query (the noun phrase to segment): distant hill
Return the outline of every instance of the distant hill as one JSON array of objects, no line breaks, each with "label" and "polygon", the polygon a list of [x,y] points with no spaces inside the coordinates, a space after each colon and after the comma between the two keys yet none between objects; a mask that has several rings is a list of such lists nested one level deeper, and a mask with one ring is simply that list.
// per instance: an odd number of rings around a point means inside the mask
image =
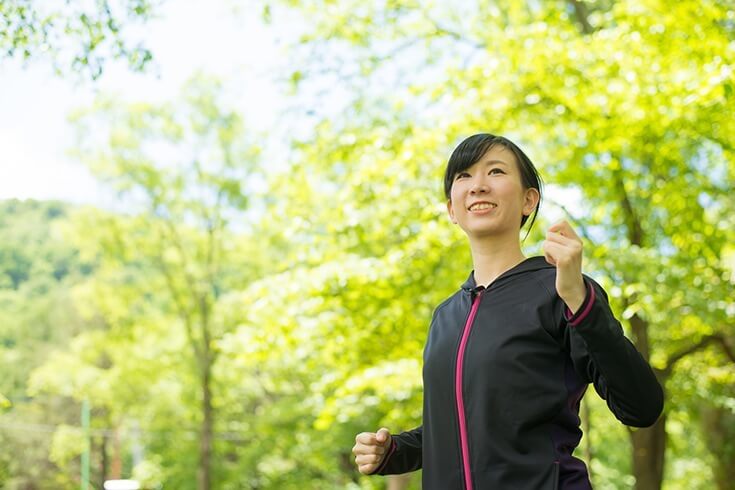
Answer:
[{"label": "distant hill", "polygon": [[55,224],[68,216],[69,212],[73,209],[73,205],[58,201],[12,200],[0,200],[0,289],[18,289],[33,277],[44,276],[46,280],[60,281],[73,272],[85,275],[90,272],[90,267],[79,263],[78,254],[71,246],[67,244],[55,228]]}]

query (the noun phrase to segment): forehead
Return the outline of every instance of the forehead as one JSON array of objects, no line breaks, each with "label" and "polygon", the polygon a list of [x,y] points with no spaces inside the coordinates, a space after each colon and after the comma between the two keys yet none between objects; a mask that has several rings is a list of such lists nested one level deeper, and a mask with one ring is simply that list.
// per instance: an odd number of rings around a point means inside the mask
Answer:
[{"label": "forehead", "polygon": [[509,149],[502,145],[494,145],[489,148],[478,162],[488,162],[494,160],[509,164],[511,163],[515,163],[516,157]]},{"label": "forehead", "polygon": [[500,144],[495,144],[486,151],[485,153],[475,164],[503,163],[507,165],[517,164],[515,156],[511,150]]}]

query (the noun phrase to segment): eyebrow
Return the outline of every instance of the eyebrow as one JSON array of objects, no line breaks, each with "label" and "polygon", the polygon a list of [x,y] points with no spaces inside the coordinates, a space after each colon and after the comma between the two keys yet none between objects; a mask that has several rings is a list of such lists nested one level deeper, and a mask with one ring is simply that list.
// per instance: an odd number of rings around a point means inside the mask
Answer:
[{"label": "eyebrow", "polygon": [[[493,159],[485,162],[481,162],[487,165],[498,164],[502,164],[506,166],[510,165],[506,162],[502,160],[497,159]],[[457,172],[456,174],[455,172],[455,178],[459,173],[461,172]],[[475,163],[479,165],[480,162]]]}]

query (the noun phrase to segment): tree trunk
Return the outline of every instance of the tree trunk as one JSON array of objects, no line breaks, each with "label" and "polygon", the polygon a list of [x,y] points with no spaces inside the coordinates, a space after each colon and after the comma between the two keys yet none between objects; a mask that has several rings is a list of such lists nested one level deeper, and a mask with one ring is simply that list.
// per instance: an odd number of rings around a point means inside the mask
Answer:
[{"label": "tree trunk", "polygon": [[660,490],[663,479],[664,458],[665,452],[666,434],[665,430],[666,416],[662,415],[652,427],[631,431],[631,436],[633,447],[633,471],[636,479],[635,490]]},{"label": "tree trunk", "polygon": [[122,456],[122,452],[119,435],[117,426],[113,429],[112,442],[112,456],[109,468],[109,475],[110,479],[121,479],[123,466]]},{"label": "tree trunk", "polygon": [[392,475],[387,477],[387,490],[405,490],[409,485],[411,481],[411,473],[408,473],[400,475]]},{"label": "tree trunk", "polygon": [[103,488],[104,483],[107,479],[109,468],[109,461],[107,451],[107,438],[103,435],[100,441],[100,480],[97,488]]},{"label": "tree trunk", "polygon": [[[633,473],[636,479],[635,490],[661,490],[665,457],[666,437],[665,426],[667,421],[664,413],[651,428],[640,429],[630,432],[633,446]],[[648,334],[648,322],[636,314],[629,318],[634,342],[638,350],[648,362],[650,349]],[[659,382],[664,388],[665,382],[664,375],[660,372],[656,372]]]},{"label": "tree trunk", "polygon": [[203,359],[201,383],[202,395],[202,421],[200,438],[198,478],[198,490],[210,490],[211,486],[211,461],[213,430],[213,412],[211,390],[211,364],[209,352],[209,347],[205,345],[204,350],[205,354]]},{"label": "tree trunk", "polygon": [[735,459],[735,415],[729,410],[719,407],[703,406],[702,411],[702,432],[706,441],[706,445],[714,457],[713,472],[717,489],[722,490],[732,489],[733,482],[735,482],[735,467],[732,463]]}]

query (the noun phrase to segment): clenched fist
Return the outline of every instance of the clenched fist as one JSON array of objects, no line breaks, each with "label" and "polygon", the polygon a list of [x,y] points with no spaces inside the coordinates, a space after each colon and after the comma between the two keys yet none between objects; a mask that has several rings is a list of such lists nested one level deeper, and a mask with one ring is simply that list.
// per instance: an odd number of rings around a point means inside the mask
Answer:
[{"label": "clenched fist", "polygon": [[391,446],[392,438],[387,428],[382,428],[376,433],[364,432],[357,435],[355,445],[352,449],[358,469],[363,474],[371,474],[377,469]]},{"label": "clenched fist", "polygon": [[546,239],[543,244],[543,250],[547,262],[555,266],[557,270],[556,279],[556,285],[557,293],[573,313],[577,311],[584,301],[586,293],[582,272],[583,246],[580,238],[566,221],[560,221],[549,228],[546,235]]}]

